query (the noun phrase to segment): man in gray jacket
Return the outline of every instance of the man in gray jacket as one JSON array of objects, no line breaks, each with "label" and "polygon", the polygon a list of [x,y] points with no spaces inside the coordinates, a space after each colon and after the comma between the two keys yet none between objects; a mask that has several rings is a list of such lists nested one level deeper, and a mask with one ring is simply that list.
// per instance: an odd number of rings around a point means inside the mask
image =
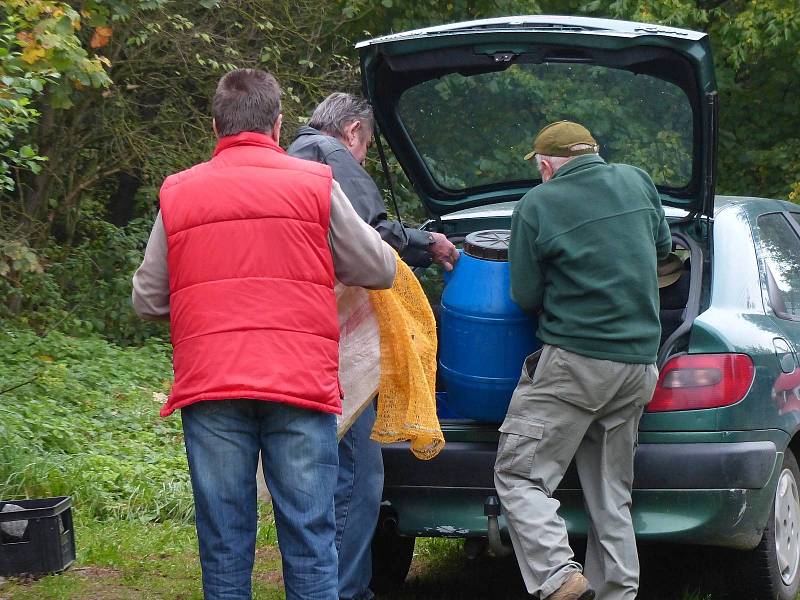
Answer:
[{"label": "man in gray jacket", "polygon": [[441,233],[423,231],[388,219],[384,201],[379,189],[363,166],[373,135],[373,112],[367,101],[345,93],[333,93],[314,110],[308,125],[300,128],[288,151],[291,156],[331,165],[334,177],[360,217],[378,231],[382,238],[399,253],[402,259],[411,266],[429,266],[432,261],[441,264],[446,270],[450,270],[458,255],[452,243]]},{"label": "man in gray jacket", "polygon": [[[313,113],[308,126],[302,127],[288,150],[290,155],[327,164],[332,168],[333,175],[361,218],[378,231],[383,240],[397,250],[403,260],[411,266],[429,266],[433,260],[450,271],[458,257],[456,249],[443,234],[404,227],[400,222],[388,220],[384,202],[378,187],[363,167],[373,133],[373,114],[370,105],[364,100],[348,94],[334,93],[324,100]],[[335,498],[336,508],[336,543],[339,556],[339,600],[368,600],[374,596],[369,588],[372,573],[371,556],[371,542],[378,518],[383,485],[383,466],[380,446],[369,438],[377,416],[374,408],[365,410],[339,443],[339,472]]]}]

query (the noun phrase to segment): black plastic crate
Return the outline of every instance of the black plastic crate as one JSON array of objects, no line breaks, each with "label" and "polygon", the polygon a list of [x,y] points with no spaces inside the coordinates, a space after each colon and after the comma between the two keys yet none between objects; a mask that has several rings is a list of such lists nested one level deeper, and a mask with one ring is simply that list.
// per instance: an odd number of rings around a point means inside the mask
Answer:
[{"label": "black plastic crate", "polygon": [[18,526],[27,521],[22,537],[5,533],[0,528],[0,576],[11,576],[23,574],[31,574],[35,575],[59,572],[69,567],[75,561],[75,544],[70,496],[41,499],[0,501],[0,511],[7,504],[17,505],[24,510],[0,513],[0,524],[16,522]]}]

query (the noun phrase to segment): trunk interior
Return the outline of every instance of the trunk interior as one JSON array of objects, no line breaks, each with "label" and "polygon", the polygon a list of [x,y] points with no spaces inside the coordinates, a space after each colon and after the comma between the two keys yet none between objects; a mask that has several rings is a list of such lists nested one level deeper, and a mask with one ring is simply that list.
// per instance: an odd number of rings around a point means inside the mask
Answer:
[{"label": "trunk interior", "polygon": [[[703,278],[702,273],[704,258],[700,245],[689,236],[681,233],[673,233],[673,250],[683,261],[683,267],[679,277],[674,283],[659,290],[660,307],[660,319],[662,328],[658,364],[659,368],[673,355],[687,350],[689,334],[693,320],[699,314]],[[445,284],[442,270],[436,266],[425,269],[417,269],[416,272],[432,308],[437,324],[437,334],[441,345],[440,310],[440,303]],[[464,425],[469,423],[477,425],[477,421],[463,418],[447,406],[447,388],[438,368],[436,385],[438,414],[443,423],[452,422]],[[447,234],[449,238],[460,250],[467,232],[460,231]]]}]

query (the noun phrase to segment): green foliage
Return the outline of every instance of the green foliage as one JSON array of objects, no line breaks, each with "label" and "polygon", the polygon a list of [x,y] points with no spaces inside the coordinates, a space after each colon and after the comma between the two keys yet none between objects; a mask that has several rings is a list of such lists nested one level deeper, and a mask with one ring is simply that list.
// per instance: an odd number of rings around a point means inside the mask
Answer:
[{"label": "green foliage", "polygon": [[678,87],[646,75],[588,65],[534,65],[520,64],[501,71],[469,76],[453,74],[425,82],[409,89],[401,96],[398,108],[403,121],[433,176],[441,185],[456,190],[499,182],[531,180],[536,178],[535,169],[522,158],[530,150],[533,134],[547,123],[564,118],[584,123],[593,132],[611,161],[633,164],[649,171],[656,183],[681,188],[689,181],[692,163],[692,112],[686,96]]},{"label": "green foliage", "polygon": [[608,3],[597,0],[583,1],[546,0],[541,3],[546,12],[576,13],[657,23],[708,31],[715,56],[716,71],[721,100],[720,146],[718,193],[781,198],[800,201],[800,117],[800,103],[795,101],[796,83],[800,74],[800,55],[796,52],[800,41],[800,17],[795,4],[784,0],[764,0],[745,2],[708,2],[701,0],[618,0]]},{"label": "green foliage", "polygon": [[40,173],[45,156],[38,155],[34,145],[26,144],[18,145],[16,141],[22,139],[36,124],[41,114],[34,104],[43,99],[63,109],[73,106],[72,96],[75,89],[107,87],[111,82],[104,69],[107,59],[89,56],[77,34],[82,20],[78,12],[66,3],[47,0],[7,0],[0,11],[0,125],[0,190],[12,191],[17,183],[12,174],[19,176],[20,172]]},{"label": "green foliage", "polygon": [[28,329],[5,329],[0,332],[0,453],[0,498],[71,495],[84,515],[97,518],[188,521],[193,509],[179,418],[160,419],[157,414],[172,376],[167,345],[153,342],[139,348],[120,349],[96,337],[72,338],[56,332],[41,338]]},{"label": "green foliage", "polygon": [[6,299],[0,306],[0,317],[43,332],[54,329],[76,335],[98,333],[118,344],[127,345],[167,339],[167,323],[143,322],[133,312],[130,302],[132,274],[141,262],[141,255],[151,228],[151,218],[139,218],[122,228],[100,220],[85,223],[81,231],[84,241],[74,248],[53,243],[44,248],[35,251],[21,240],[0,240],[0,296]]},{"label": "green foliage", "polygon": [[33,172],[38,172],[42,169],[40,163],[46,159],[37,155],[35,150],[29,145],[24,145],[18,148],[13,147],[13,142],[16,136],[26,133],[37,120],[39,113],[32,105],[32,98],[43,90],[45,82],[54,76],[42,76],[23,70],[13,59],[19,57],[21,53],[11,51],[15,44],[14,28],[7,20],[0,31],[0,117],[0,190],[12,191],[16,185],[13,175],[15,169],[27,169]]},{"label": "green foliage", "polygon": [[[17,173],[19,198],[14,203],[9,195],[5,200],[7,214],[26,225],[26,235],[35,247],[45,244],[49,234],[71,245],[77,238],[80,223],[116,213],[128,218],[150,211],[158,188],[166,176],[208,158],[215,143],[210,125],[209,102],[220,75],[236,67],[258,67],[270,69],[283,85],[285,137],[292,135],[309,103],[318,101],[330,89],[351,87],[357,79],[351,59],[343,55],[349,42],[337,32],[337,22],[343,18],[336,6],[314,0],[267,2],[258,1],[182,2],[118,0],[114,2],[83,2],[80,33],[72,37],[99,54],[91,65],[100,65],[107,87],[98,84],[86,68],[66,69],[58,84],[47,87],[33,125],[17,132],[16,141],[38,149],[49,160],[38,173]],[[125,185],[150,192],[145,204],[132,209],[124,206],[132,200],[120,183],[122,174],[127,178]],[[41,2],[45,0],[15,0],[23,4]]]},{"label": "green foliage", "polygon": [[69,315],[60,327],[75,334],[96,332],[119,345],[140,344],[152,339],[167,340],[167,323],[143,323],[132,310],[130,299],[132,274],[141,262],[142,253],[152,225],[152,218],[138,218],[121,229],[103,220],[84,223],[81,233],[84,240],[76,249],[53,244],[47,249],[48,275],[58,282],[62,314]]},{"label": "green foliage", "polygon": [[0,248],[0,276],[11,278],[16,276],[18,281],[21,276],[26,273],[41,273],[42,269],[41,265],[35,252],[22,242],[17,240],[12,241],[6,241]]},{"label": "green foliage", "polygon": [[381,35],[395,31],[404,31],[410,29],[468,20],[520,14],[540,14],[542,3],[535,0],[437,0],[429,2],[405,2],[394,0],[339,0],[343,14],[347,17],[346,28],[354,38],[366,35]]}]

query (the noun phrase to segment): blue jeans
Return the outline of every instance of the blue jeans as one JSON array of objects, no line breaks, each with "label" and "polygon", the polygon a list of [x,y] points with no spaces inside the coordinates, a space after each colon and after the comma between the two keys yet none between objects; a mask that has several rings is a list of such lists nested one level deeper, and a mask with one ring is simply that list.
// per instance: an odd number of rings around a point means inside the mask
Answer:
[{"label": "blue jeans", "polygon": [[340,557],[339,566],[339,598],[343,600],[369,600],[374,597],[368,586],[372,575],[371,544],[377,523],[382,496],[384,471],[380,445],[369,438],[376,419],[375,407],[369,406],[339,442],[339,469],[335,500],[336,510],[336,546]]},{"label": "blue jeans", "polygon": [[185,441],[194,497],[205,600],[250,600],[257,525],[257,500],[256,475],[259,452],[262,453],[264,474],[272,499],[279,547],[282,555],[286,600],[337,600],[337,562],[333,495],[338,470],[335,416],[272,402],[239,399],[200,402],[181,409]]}]

